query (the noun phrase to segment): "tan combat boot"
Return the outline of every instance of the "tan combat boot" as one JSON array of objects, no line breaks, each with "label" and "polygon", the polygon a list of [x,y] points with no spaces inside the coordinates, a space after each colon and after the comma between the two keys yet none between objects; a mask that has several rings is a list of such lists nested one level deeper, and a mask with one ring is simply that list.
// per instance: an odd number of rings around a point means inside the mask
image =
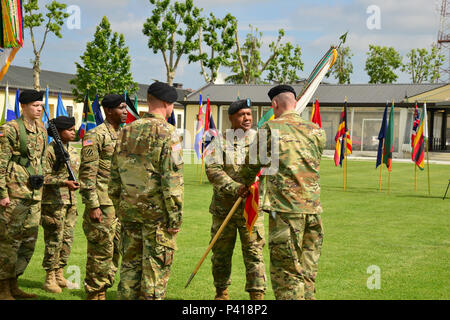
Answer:
[{"label": "tan combat boot", "polygon": [[253,292],[249,292],[250,298],[250,300],[264,300],[264,292],[259,291],[255,291]]},{"label": "tan combat boot", "polygon": [[55,277],[57,285],[61,288],[66,288],[67,286],[67,281],[64,277],[64,275],[63,268],[60,268],[55,271]]},{"label": "tan combat boot", "polygon": [[98,300],[106,300],[106,290],[104,290],[99,292],[98,293]]},{"label": "tan combat boot", "polygon": [[56,281],[55,274],[55,270],[47,270],[46,277],[43,287],[44,290],[51,293],[60,293],[63,291],[62,290],[59,286]]},{"label": "tan combat boot", "polygon": [[15,298],[11,295],[10,288],[10,284],[9,279],[5,279],[7,280],[0,280],[0,300],[15,300]]},{"label": "tan combat boot", "polygon": [[214,300],[230,300],[229,294],[228,293],[228,289],[226,288],[216,288],[216,295]]},{"label": "tan combat boot", "polygon": [[35,294],[30,294],[23,291],[18,287],[18,281],[17,277],[9,280],[10,290],[10,291],[12,295],[15,299],[30,299],[37,298],[37,295]]}]

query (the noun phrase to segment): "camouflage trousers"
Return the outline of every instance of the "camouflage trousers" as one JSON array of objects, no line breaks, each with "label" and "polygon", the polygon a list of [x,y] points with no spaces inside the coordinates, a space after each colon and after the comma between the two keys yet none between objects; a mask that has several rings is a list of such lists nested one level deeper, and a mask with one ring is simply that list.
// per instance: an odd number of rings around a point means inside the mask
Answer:
[{"label": "camouflage trousers", "polygon": [[0,207],[0,280],[3,280],[17,277],[23,274],[33,255],[38,235],[39,222],[40,218],[41,205],[40,201],[10,198],[11,204],[6,208]]},{"label": "camouflage trousers", "polygon": [[[264,233],[264,215],[260,214],[253,228],[252,235],[250,235],[246,227],[246,223],[242,210],[238,211],[233,215],[212,249],[212,272],[214,280],[214,286],[217,288],[225,288],[231,285],[231,280],[232,258],[238,232],[240,237],[245,268],[246,268],[246,284],[245,289],[247,292],[258,291],[265,292],[267,286],[264,260],[263,255],[263,248],[265,244]],[[214,237],[225,219],[226,218],[222,216],[212,215],[211,239]]]},{"label": "camouflage trousers", "polygon": [[322,245],[323,239],[323,231],[321,218],[319,214],[302,214],[294,216],[287,216],[282,213],[276,213],[276,218],[269,214],[269,245],[271,266],[270,267],[272,286],[277,300],[291,300],[314,299],[315,291],[315,282]]},{"label": "camouflage trousers", "polygon": [[87,251],[86,274],[84,282],[85,292],[92,293],[102,291],[107,289],[113,286],[120,259],[120,222],[116,216],[115,211],[113,206],[101,206],[102,216],[102,222],[94,221],[90,218],[88,209],[85,210],[83,218],[83,230],[87,240]]},{"label": "camouflage trousers", "polygon": [[59,204],[60,205],[42,204],[41,224],[44,231],[45,250],[42,265],[45,270],[53,270],[66,267],[67,263],[72,247],[74,234],[74,230],[78,214],[76,206]]},{"label": "camouflage trousers", "polygon": [[169,234],[160,224],[122,223],[122,260],[120,272],[120,280],[118,288],[118,296],[120,300],[163,300],[166,295],[166,290],[175,249],[176,249],[176,235]]}]

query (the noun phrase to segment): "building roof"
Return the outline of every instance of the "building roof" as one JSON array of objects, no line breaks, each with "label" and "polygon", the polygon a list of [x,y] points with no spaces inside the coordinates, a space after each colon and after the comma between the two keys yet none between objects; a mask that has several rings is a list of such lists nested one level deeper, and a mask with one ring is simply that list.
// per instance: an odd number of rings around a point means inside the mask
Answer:
[{"label": "building roof", "polygon": [[[346,97],[349,104],[357,104],[363,106],[376,106],[383,105],[394,100],[395,104],[409,104],[414,102],[406,99],[447,85],[448,84],[347,84],[343,85],[322,83],[318,88],[312,100],[318,99],[320,103],[323,103],[329,106],[341,106]],[[275,85],[243,85],[217,84],[208,84],[195,92],[188,95],[184,104],[197,104],[201,93],[204,101],[208,96],[212,105],[228,105],[238,97],[242,98],[250,98],[253,105],[260,106],[270,106],[270,101],[267,92]],[[303,85],[292,85],[297,93],[301,92]]]},{"label": "building roof", "polygon": [[[68,82],[76,76],[72,74],[43,70],[40,72],[40,82],[42,87],[46,87],[48,84],[50,94],[56,94],[60,91],[63,96],[73,97],[72,90],[73,86]],[[7,83],[11,89],[34,89],[33,70],[31,68],[16,66],[10,66],[8,71],[0,83],[0,88],[5,88]],[[136,92],[139,102],[146,102],[148,84],[138,84],[138,91]],[[191,91],[180,88],[176,88],[178,95],[178,102],[184,101],[185,98]]]}]

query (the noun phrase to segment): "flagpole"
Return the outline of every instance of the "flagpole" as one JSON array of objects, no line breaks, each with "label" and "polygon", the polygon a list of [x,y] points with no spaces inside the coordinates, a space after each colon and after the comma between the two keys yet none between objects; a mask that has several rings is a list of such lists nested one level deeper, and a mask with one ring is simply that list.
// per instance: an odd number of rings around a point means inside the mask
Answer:
[{"label": "flagpole", "polygon": [[[346,191],[347,179],[347,130],[345,130],[344,135],[345,139],[344,137],[344,191]],[[347,118],[346,107],[345,110],[345,128],[347,128]],[[347,97],[345,97],[345,103],[347,103]]]},{"label": "flagpole", "polygon": [[425,123],[424,124],[425,132],[426,138],[425,136],[426,141],[426,145],[427,161],[427,167],[428,185],[428,193],[429,197],[431,195],[430,184],[430,171],[429,156],[429,152],[428,133],[428,126],[427,119],[428,121],[426,106],[426,100],[424,103],[424,119]]},{"label": "flagpole", "polygon": [[382,176],[382,167],[383,163],[384,147],[384,138],[383,140],[383,145],[381,155],[380,173],[379,190],[379,192],[381,192]]},{"label": "flagpole", "polygon": [[414,174],[415,178],[414,176],[414,191],[417,192],[417,167],[415,161],[414,163],[414,168],[415,168],[414,172],[415,170]]},{"label": "flagpole", "polygon": [[427,167],[428,183],[428,192],[429,196],[431,195],[430,186],[430,173],[429,156],[429,152],[428,137],[426,140],[426,144],[427,160]]}]

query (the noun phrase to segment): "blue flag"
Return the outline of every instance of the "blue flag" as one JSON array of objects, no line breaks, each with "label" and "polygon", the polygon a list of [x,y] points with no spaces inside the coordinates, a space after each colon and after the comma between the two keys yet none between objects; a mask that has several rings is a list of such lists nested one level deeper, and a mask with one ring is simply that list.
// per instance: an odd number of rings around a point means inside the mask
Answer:
[{"label": "blue flag", "polygon": [[382,121],[382,123],[378,137],[379,143],[377,155],[376,168],[382,163],[383,146],[387,131],[387,116],[388,104],[386,104]]},{"label": "blue flag", "polygon": [[92,104],[92,110],[94,114],[96,123],[97,126],[103,123],[104,121],[99,102],[98,96],[97,94]]},{"label": "blue flag", "polygon": [[16,117],[17,119],[20,118],[21,115],[20,110],[20,105],[19,98],[20,94],[19,89],[17,89],[16,94],[15,107],[14,112],[15,110]]},{"label": "blue flag", "polygon": [[176,123],[174,111],[172,111],[172,113],[170,117],[169,117],[167,121],[168,121],[168,123],[174,126],[176,126]]},{"label": "blue flag", "polygon": [[61,116],[65,116],[68,117],[68,114],[63,104],[61,97],[61,93],[59,93],[58,96],[57,112],[56,115],[57,117]]},{"label": "blue flag", "polygon": [[204,133],[203,124],[203,107],[202,96],[200,93],[199,106],[199,112],[197,120],[198,120],[195,135],[194,149],[197,155],[197,159],[202,159],[203,152],[203,131]]}]

